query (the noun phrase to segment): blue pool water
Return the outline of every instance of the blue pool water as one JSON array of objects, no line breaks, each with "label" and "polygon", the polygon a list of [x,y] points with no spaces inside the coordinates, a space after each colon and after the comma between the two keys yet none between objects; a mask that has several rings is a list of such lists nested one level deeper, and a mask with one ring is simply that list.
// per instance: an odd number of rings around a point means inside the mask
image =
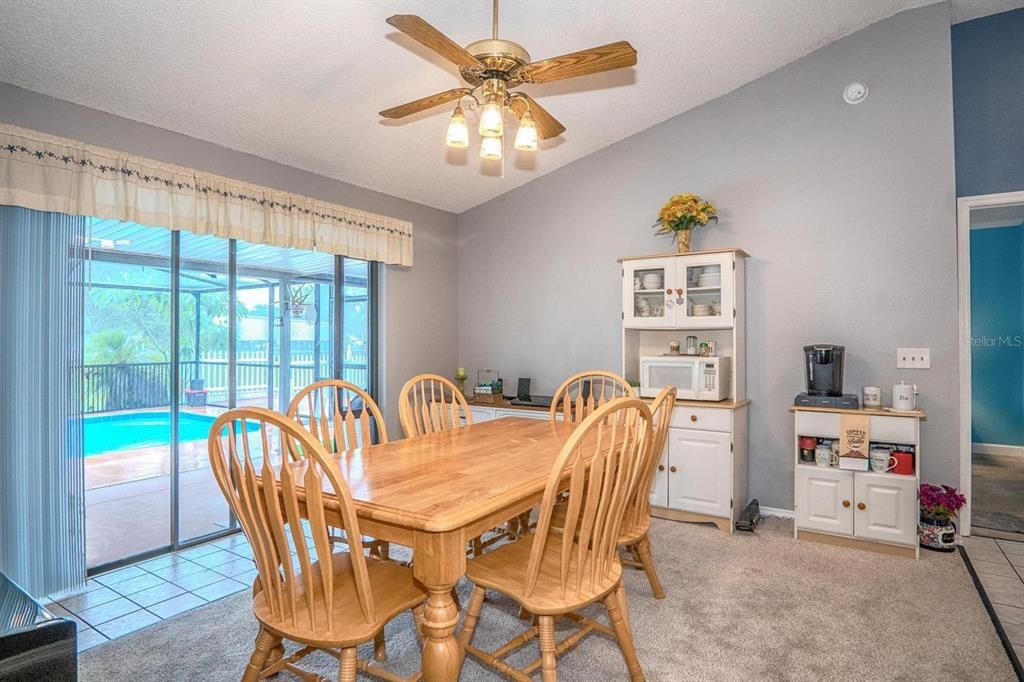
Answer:
[{"label": "blue pool water", "polygon": [[[136,412],[111,415],[85,417],[84,422],[84,446],[85,456],[120,450],[166,445],[170,444],[170,412]],[[179,441],[206,440],[210,429],[216,417],[181,412],[179,416]],[[258,424],[248,423],[248,430],[253,431],[259,428]]]}]

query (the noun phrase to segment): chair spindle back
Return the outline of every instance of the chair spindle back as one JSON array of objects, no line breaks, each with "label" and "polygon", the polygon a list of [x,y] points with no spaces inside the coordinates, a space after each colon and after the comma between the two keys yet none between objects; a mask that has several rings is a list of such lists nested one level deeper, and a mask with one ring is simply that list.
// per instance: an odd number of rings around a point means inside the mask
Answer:
[{"label": "chair spindle back", "polygon": [[[529,596],[535,587],[546,552],[560,551],[558,558],[561,598],[571,591],[575,595],[595,589],[606,581],[618,560],[617,542],[627,506],[641,482],[653,436],[651,412],[643,401],[635,398],[619,398],[603,405],[590,414],[566,441],[553,468],[541,502],[539,517],[523,587]],[[565,475],[568,470],[569,480],[564,529],[552,529],[551,522],[554,506],[559,501]],[[560,543],[550,542],[554,538],[562,538]]]},{"label": "chair spindle back", "polygon": [[653,434],[651,447],[647,450],[647,460],[644,464],[644,470],[641,476],[641,482],[628,506],[623,524],[623,532],[627,532],[631,529],[645,528],[649,525],[650,511],[650,490],[665,444],[678,389],[666,385],[655,398],[651,406],[653,422]]},{"label": "chair spindle back", "polygon": [[578,424],[599,407],[614,399],[623,397],[636,398],[635,391],[623,378],[611,372],[599,370],[590,370],[575,374],[564,381],[555,393],[549,411],[550,418],[553,422],[558,414],[562,414],[564,422],[572,424]]},{"label": "chair spindle back", "polygon": [[[212,426],[208,442],[211,463],[217,483],[251,544],[267,606],[274,617],[297,627],[329,635],[340,623],[336,622],[334,605],[336,576],[332,563],[332,547],[324,514],[323,491],[335,496],[349,538],[351,571],[362,615],[370,623],[376,618],[358,522],[348,485],[320,442],[294,421],[265,408],[252,407],[232,409],[219,416]],[[275,438],[281,442],[279,452],[301,452],[303,462],[272,462],[271,452]],[[305,504],[313,547],[308,547],[300,510],[299,486],[305,489]],[[292,546],[298,554],[293,561]]]},{"label": "chair spindle back", "polygon": [[375,444],[389,442],[386,427],[381,411],[371,396],[358,386],[342,380],[328,379],[310,384],[297,393],[289,405],[287,415],[301,424],[317,439],[328,453],[335,453]]},{"label": "chair spindle back", "polygon": [[406,437],[415,437],[462,427],[461,417],[465,419],[465,425],[472,425],[472,417],[467,400],[453,382],[442,376],[434,374],[421,374],[409,380],[403,387],[399,396],[399,414],[402,427]]}]

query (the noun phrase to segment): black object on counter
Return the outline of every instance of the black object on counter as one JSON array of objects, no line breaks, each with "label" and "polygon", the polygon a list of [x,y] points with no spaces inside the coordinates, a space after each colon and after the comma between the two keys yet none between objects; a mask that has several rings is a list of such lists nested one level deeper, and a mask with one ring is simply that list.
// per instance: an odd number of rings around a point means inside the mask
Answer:
[{"label": "black object on counter", "polygon": [[842,396],[845,354],[844,346],[829,344],[816,344],[803,347],[805,358],[805,372],[807,393],[812,396]]},{"label": "black object on counter", "polygon": [[73,621],[56,617],[4,575],[0,572],[0,682],[36,682],[40,680],[51,682],[74,682],[77,678],[76,625]]}]

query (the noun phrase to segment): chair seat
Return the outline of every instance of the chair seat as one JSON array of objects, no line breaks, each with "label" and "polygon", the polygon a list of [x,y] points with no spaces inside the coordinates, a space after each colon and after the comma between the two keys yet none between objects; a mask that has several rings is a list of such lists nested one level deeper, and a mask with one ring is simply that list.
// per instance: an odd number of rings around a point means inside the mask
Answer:
[{"label": "chair seat", "polygon": [[[414,580],[411,568],[393,562],[366,558],[366,566],[373,598],[375,619],[368,623],[362,615],[352,571],[351,555],[346,551],[332,554],[332,566],[334,577],[333,628],[328,630],[325,621],[311,628],[305,587],[300,584],[296,590],[296,618],[294,624],[291,618],[280,619],[274,616],[266,600],[266,592],[261,590],[253,596],[253,610],[256,617],[263,625],[280,636],[317,647],[343,648],[369,641],[390,620],[403,611],[421,603],[426,599],[426,593]],[[314,599],[320,600],[322,562],[312,563],[311,577],[314,587]]]},{"label": "chair seat", "polygon": [[[627,526],[626,520],[623,524],[617,543],[619,546],[628,546],[640,540],[648,531],[650,527],[650,517],[646,516],[636,523],[632,523]],[[559,531],[564,529],[566,516],[568,508],[566,501],[560,501],[553,506],[552,510],[551,527]]]},{"label": "chair seat", "polygon": [[560,614],[581,608],[605,596],[616,586],[622,571],[620,561],[614,559],[607,574],[599,577],[591,584],[589,577],[589,564],[585,571],[579,592],[575,590],[578,562],[574,559],[568,567],[568,588],[563,596],[561,588],[560,569],[561,537],[549,536],[548,543],[535,587],[529,596],[525,595],[524,577],[527,572],[534,536],[531,535],[500,547],[467,562],[466,576],[476,585],[503,593],[515,599],[529,612],[538,615]]}]

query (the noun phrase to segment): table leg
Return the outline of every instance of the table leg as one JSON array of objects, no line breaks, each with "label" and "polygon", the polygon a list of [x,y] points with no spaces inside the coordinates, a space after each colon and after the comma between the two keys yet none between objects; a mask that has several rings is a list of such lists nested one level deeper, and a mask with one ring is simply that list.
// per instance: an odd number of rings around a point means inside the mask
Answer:
[{"label": "table leg", "polygon": [[413,567],[414,575],[424,586],[429,593],[424,612],[424,638],[422,660],[423,681],[428,682],[453,682],[457,680],[463,663],[464,651],[455,634],[459,614],[451,594],[452,588],[465,571],[465,538],[462,532],[442,533],[415,532],[414,537],[414,554]]}]

